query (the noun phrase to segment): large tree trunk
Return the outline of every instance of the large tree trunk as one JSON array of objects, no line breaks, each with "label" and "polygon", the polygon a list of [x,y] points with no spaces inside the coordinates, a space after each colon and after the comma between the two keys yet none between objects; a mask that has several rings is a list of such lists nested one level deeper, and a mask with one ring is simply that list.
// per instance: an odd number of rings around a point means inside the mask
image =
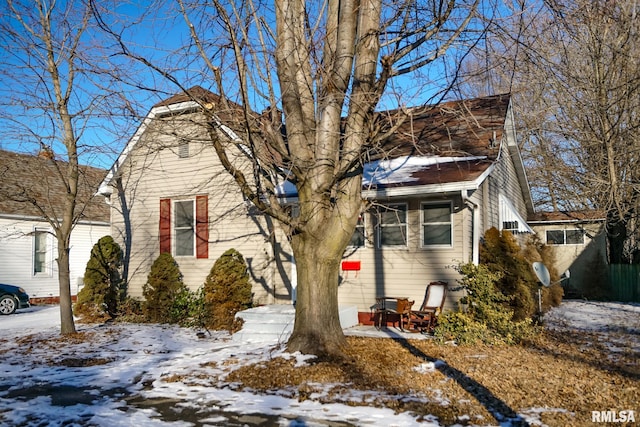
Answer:
[{"label": "large tree trunk", "polygon": [[[345,342],[345,338],[340,325],[338,306],[338,285],[340,261],[340,257],[327,248],[327,244],[314,238],[305,233],[293,238],[293,251],[295,255],[298,282],[294,331],[288,343],[288,350],[314,354],[323,357],[330,357],[342,354]],[[332,239],[329,232],[327,238],[327,243]]]},{"label": "large tree trunk", "polygon": [[627,239],[627,222],[622,218],[620,216],[616,210],[608,211],[606,225],[608,245],[608,256],[610,264],[624,264],[629,262],[624,252],[625,247],[625,243]]},{"label": "large tree trunk", "polygon": [[[357,176],[350,179],[345,180],[330,194],[319,195],[317,191],[309,192],[307,186],[299,187],[300,203],[300,218],[305,223],[304,231],[292,235],[292,247],[297,269],[297,284],[296,315],[293,333],[288,342],[289,351],[299,351],[329,358],[342,358],[346,342],[340,323],[338,305],[338,288],[341,259],[353,233],[361,207],[362,200],[360,195],[361,177]],[[311,193],[315,197],[307,197]]]}]

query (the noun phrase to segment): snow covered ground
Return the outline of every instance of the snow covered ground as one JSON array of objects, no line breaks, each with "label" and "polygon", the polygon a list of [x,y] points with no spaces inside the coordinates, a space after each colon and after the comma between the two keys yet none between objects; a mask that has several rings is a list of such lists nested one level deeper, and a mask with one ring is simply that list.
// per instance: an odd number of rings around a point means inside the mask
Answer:
[{"label": "snow covered ground", "polygon": [[[419,422],[409,413],[394,414],[391,409],[335,404],[322,404],[310,399],[300,402],[283,394],[267,396],[237,391],[211,381],[229,364],[240,365],[281,355],[305,363],[305,356],[298,354],[286,354],[271,345],[234,342],[224,333],[198,339],[195,331],[160,325],[120,325],[99,326],[77,325],[84,339],[60,338],[58,307],[34,307],[0,319],[0,424],[34,426],[191,426],[196,425],[351,426],[438,426],[437,420]],[[627,339],[632,339],[636,350],[640,351],[640,304],[631,304],[567,301],[545,317],[548,327],[599,333],[615,353],[617,336],[623,331]],[[199,378],[198,382],[187,387],[179,380],[182,373],[189,373],[191,378]],[[30,333],[45,341],[46,345],[33,345]],[[422,364],[415,369],[430,369]],[[170,407],[172,411],[162,411],[162,407]]]}]

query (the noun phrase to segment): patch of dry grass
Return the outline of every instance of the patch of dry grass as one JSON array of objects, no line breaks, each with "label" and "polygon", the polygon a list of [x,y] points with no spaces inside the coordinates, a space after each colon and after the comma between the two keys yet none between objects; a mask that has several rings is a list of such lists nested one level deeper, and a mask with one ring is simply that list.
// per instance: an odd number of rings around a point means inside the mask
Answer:
[{"label": "patch of dry grass", "polygon": [[[346,362],[318,362],[295,368],[295,361],[278,358],[240,368],[230,373],[227,379],[243,388],[269,393],[286,390],[288,394],[301,400],[310,398],[349,404],[384,406],[400,411],[411,411],[421,415],[434,414],[444,425],[460,422],[459,415],[469,415],[472,422],[494,424],[496,414],[507,416],[541,410],[540,421],[550,426],[589,425],[592,410],[638,410],[640,369],[637,357],[632,351],[622,351],[615,360],[610,358],[609,350],[599,343],[599,336],[588,334],[572,335],[549,332],[524,346],[475,346],[461,347],[440,345],[430,340],[399,340],[350,337]],[[414,368],[429,362],[437,362],[433,371],[419,372]],[[353,390],[360,390],[359,401],[353,399]],[[421,399],[404,399],[408,395]]]}]

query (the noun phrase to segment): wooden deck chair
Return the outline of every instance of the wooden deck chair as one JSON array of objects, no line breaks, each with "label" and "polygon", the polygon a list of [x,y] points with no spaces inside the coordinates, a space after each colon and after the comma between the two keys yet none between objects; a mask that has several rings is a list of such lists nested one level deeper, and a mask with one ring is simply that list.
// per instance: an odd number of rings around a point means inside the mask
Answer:
[{"label": "wooden deck chair", "polygon": [[436,324],[438,315],[442,312],[447,292],[447,282],[438,281],[438,282],[430,282],[426,289],[424,301],[418,310],[411,311],[410,322],[414,327],[422,332],[432,332]]}]

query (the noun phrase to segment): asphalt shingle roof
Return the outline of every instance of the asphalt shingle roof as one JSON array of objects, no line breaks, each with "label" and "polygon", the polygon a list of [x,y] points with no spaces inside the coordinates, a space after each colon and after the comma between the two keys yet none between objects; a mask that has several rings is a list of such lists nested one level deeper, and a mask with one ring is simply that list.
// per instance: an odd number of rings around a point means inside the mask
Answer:
[{"label": "asphalt shingle roof", "polygon": [[[0,214],[30,217],[43,217],[39,207],[51,218],[61,218],[64,201],[67,190],[63,178],[67,163],[62,161],[49,159],[45,157],[0,150]],[[110,222],[109,207],[102,197],[93,197],[97,189],[107,172],[106,170],[85,166],[80,166],[80,174],[77,211],[80,215],[80,221]]]}]

